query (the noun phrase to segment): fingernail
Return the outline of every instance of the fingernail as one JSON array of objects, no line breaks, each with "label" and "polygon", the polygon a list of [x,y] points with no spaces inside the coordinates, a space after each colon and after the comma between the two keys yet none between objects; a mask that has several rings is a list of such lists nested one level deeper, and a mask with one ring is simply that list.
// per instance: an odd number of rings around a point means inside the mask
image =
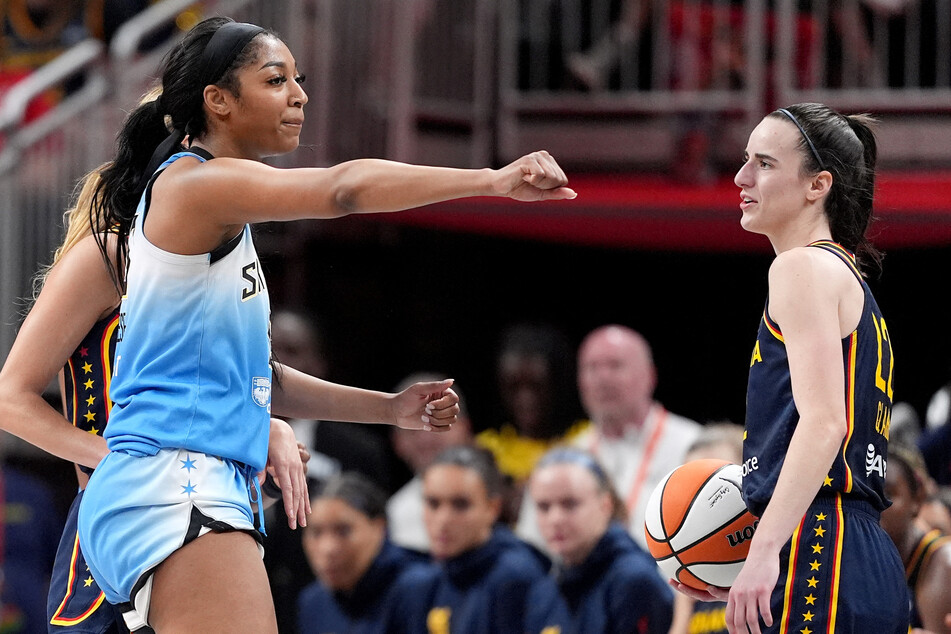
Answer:
[{"label": "fingernail", "polygon": [[432,431],[432,427],[430,425],[426,424],[423,425],[423,430],[426,431]]},{"label": "fingernail", "polygon": [[425,407],[425,410],[427,414],[432,414],[433,412],[433,408],[431,404],[427,404]]},{"label": "fingernail", "polygon": [[426,415],[422,415],[421,418],[422,422],[425,423],[429,423],[430,421],[430,417]]}]

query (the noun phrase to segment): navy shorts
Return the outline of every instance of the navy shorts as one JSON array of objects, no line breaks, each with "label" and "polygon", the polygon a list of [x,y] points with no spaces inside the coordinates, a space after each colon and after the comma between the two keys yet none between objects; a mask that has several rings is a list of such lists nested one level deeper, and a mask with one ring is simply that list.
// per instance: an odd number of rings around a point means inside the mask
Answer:
[{"label": "navy shorts", "polygon": [[129,630],[125,627],[120,611],[105,599],[105,595],[93,578],[87,566],[79,545],[77,526],[78,509],[83,493],[81,490],[71,505],[56,555],[47,602],[48,629],[50,633],[89,634],[126,634]]},{"label": "navy shorts", "polygon": [[909,618],[908,591],[904,576],[904,568],[896,548],[879,523],[879,513],[867,502],[844,499],[838,495],[815,500],[780,555],[780,578],[772,596],[771,607],[774,623],[772,628],[763,628],[763,632],[790,634],[821,634],[844,633],[907,634]]}]

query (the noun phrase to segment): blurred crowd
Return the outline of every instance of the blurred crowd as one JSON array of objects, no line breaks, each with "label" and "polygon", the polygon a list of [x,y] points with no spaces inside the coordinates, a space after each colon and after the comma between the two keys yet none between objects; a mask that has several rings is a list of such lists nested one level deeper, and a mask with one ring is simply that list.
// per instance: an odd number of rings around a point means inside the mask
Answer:
[{"label": "blurred crowd", "polygon": [[[290,531],[280,503],[266,511],[265,557],[281,632],[725,632],[724,604],[698,604],[672,592],[645,548],[644,507],[653,488],[671,470],[689,460],[712,457],[742,463],[742,426],[725,421],[692,421],[668,410],[653,397],[658,380],[651,347],[641,334],[618,323],[595,328],[575,348],[555,326],[516,322],[499,334],[494,380],[505,418],[493,421],[472,421],[463,385],[455,385],[462,410],[450,432],[440,433],[310,420],[288,421],[310,455],[308,475],[313,507],[306,527]],[[907,404],[897,404],[892,417],[887,479],[893,505],[881,520],[910,567],[927,582],[928,575],[946,579],[951,561],[951,469],[951,385],[937,392],[922,424]],[[63,514],[58,498],[70,499],[57,483],[70,480],[28,449],[5,441],[7,453],[2,472],[4,604],[1,632],[43,630],[46,590]],[[325,351],[326,331],[311,315],[280,308],[273,313],[272,335],[275,358],[321,377],[333,375]],[[395,388],[445,375],[427,368],[404,378]],[[940,591],[935,599],[923,598],[922,605],[951,611]]]}]

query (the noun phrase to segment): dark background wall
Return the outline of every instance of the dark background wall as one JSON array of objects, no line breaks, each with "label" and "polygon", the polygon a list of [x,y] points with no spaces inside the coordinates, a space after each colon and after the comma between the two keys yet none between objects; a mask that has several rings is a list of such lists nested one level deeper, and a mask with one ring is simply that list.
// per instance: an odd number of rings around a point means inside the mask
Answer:
[{"label": "dark background wall", "polygon": [[[562,329],[575,346],[593,327],[617,321],[641,331],[651,342],[659,372],[658,398],[670,409],[701,421],[724,419],[743,422],[749,360],[766,294],[766,276],[772,256],[766,249],[756,254],[696,254],[582,247],[394,226],[363,219],[319,221],[318,228],[287,225],[261,240],[273,305],[300,304],[319,317],[326,328],[334,380],[387,391],[405,375],[418,370],[436,370],[455,377],[466,395],[478,428],[499,424],[494,379],[494,357],[501,329],[516,321],[548,322]],[[910,402],[922,417],[930,395],[951,377],[951,310],[948,300],[951,248],[892,251],[886,255],[883,275],[871,282],[893,336],[896,359],[895,399]]]}]

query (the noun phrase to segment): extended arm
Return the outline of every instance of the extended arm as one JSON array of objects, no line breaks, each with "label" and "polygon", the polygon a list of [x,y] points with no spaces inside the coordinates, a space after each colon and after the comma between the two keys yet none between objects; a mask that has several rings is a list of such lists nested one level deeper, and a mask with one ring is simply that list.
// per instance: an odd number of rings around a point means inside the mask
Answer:
[{"label": "extended arm", "polygon": [[97,320],[119,303],[119,298],[94,240],[91,235],[73,247],[51,271],[41,293],[23,324],[0,374],[0,428],[5,430],[56,456],[94,468],[107,452],[105,441],[70,424],[61,413],[49,405],[41,395]]},{"label": "extended arm", "polygon": [[[184,158],[171,165],[156,182],[146,232],[152,242],[169,251],[188,254],[208,252],[234,234],[245,223],[313,218],[333,218],[353,213],[392,212],[448,200],[474,196],[500,196],[522,201],[535,201],[573,198],[576,194],[566,187],[567,177],[548,152],[534,152],[500,169],[461,169],[413,165],[376,159],[355,160],[329,168],[278,169],[254,161],[226,158],[216,159],[200,165],[197,159]],[[189,232],[180,231],[182,226],[191,227]]]}]

